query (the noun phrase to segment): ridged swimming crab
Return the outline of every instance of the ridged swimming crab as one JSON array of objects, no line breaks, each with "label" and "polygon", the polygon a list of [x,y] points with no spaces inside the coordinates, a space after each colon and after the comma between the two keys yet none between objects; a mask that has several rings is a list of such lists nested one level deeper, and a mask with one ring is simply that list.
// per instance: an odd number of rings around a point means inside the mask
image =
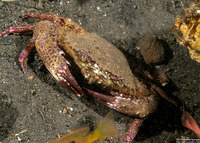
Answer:
[{"label": "ridged swimming crab", "polygon": [[128,115],[135,117],[135,118],[129,130],[127,137],[124,137],[125,140],[130,141],[136,136],[139,127],[148,115],[155,111],[157,104],[158,94],[170,101],[170,100],[161,89],[152,84],[146,84],[134,74],[133,74],[125,57],[120,50],[119,50],[112,44],[96,34],[87,32],[81,27],[70,19],[56,16],[52,13],[48,14],[33,14],[27,13],[23,15],[26,18],[30,17],[47,20],[33,24],[13,26],[0,34],[2,36],[10,33],[33,32],[33,36],[28,45],[21,53],[19,59],[23,72],[26,73],[25,61],[26,61],[29,54],[35,47],[41,59],[48,70],[61,84],[75,92],[77,96],[83,95],[83,88],[81,88],[71,73],[69,68],[73,63],[79,68],[82,74],[89,84],[95,84],[103,90],[108,92],[112,95],[107,95],[84,88],[86,90],[95,97],[96,100],[111,108]]}]

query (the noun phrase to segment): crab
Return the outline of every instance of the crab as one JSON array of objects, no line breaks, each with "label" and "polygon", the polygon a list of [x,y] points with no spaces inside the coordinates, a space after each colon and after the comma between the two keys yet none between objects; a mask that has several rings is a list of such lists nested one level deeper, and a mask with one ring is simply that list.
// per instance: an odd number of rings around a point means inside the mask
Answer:
[{"label": "crab", "polygon": [[[86,91],[93,95],[96,100],[107,106],[127,115],[135,117],[135,118],[129,130],[127,135],[123,137],[126,141],[130,141],[134,139],[143,120],[156,110],[158,102],[159,95],[171,102],[173,102],[160,88],[153,84],[145,81],[135,75],[131,70],[126,58],[119,49],[118,49],[112,44],[103,38],[94,33],[90,33],[68,18],[58,17],[51,13],[49,14],[37,14],[25,13],[23,17],[27,18],[29,17],[46,20],[45,21],[41,21],[35,24],[13,26],[6,30],[0,33],[1,36],[11,33],[32,32],[33,36],[26,48],[22,52],[19,57],[20,64],[24,73],[27,73],[26,66],[26,61],[30,52],[31,52],[35,47],[43,63],[56,80],[57,80],[64,86],[72,90],[77,96],[81,96]],[[69,67],[75,67],[73,65],[78,68],[83,76],[89,84],[98,86],[104,93],[97,92],[79,85],[75,78],[70,71]]]}]

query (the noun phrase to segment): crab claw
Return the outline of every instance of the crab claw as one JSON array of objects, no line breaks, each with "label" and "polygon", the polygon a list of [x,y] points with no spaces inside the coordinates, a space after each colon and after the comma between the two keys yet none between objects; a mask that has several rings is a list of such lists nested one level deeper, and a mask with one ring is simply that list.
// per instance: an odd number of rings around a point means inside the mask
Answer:
[{"label": "crab claw", "polygon": [[57,47],[53,48],[55,49],[49,49],[53,55],[49,56],[51,60],[48,60],[48,58],[44,57],[43,58],[43,54],[40,54],[42,60],[46,67],[53,76],[55,78],[64,86],[70,89],[78,96],[83,95],[83,92],[81,88],[71,73],[68,67],[69,63],[62,54],[63,54],[62,50],[61,50]]},{"label": "crab claw", "polygon": [[85,89],[91,94],[95,97],[96,100],[107,106],[111,107],[112,106],[108,103],[114,102],[115,101],[115,97],[108,96],[104,94],[99,93],[86,88],[83,89]]},{"label": "crab claw", "polygon": [[157,101],[155,100],[156,96],[152,95],[144,97],[138,97],[136,96],[123,93],[115,92],[116,91],[111,91],[111,94],[115,96],[110,96],[93,91],[85,88],[88,92],[94,96],[96,100],[107,106],[116,110],[122,113],[132,116],[142,118],[146,116],[150,113],[151,113],[156,109]]},{"label": "crab claw", "polygon": [[200,129],[193,117],[187,112],[185,111],[183,111],[181,121],[182,121],[182,125],[187,128],[193,131],[197,134],[198,138],[200,138]]},{"label": "crab claw", "polygon": [[111,94],[116,95],[120,95],[114,97],[103,94],[90,90],[86,88],[85,88],[88,92],[94,96],[96,100],[100,102],[109,107],[119,111],[120,112],[125,113],[129,115],[134,115],[134,116],[138,114],[138,116],[139,118],[134,119],[134,120],[131,125],[131,127],[130,127],[127,135],[122,137],[120,137],[127,141],[132,141],[135,137],[136,136],[139,129],[144,119],[139,117],[142,117],[145,113],[146,112],[144,108],[139,105],[140,102],[136,101],[135,99],[131,101],[130,98],[132,97],[134,97],[127,94],[120,94],[117,92],[111,92]]},{"label": "crab claw", "polygon": [[[83,89],[85,89],[92,95],[94,96],[95,100],[96,100],[105,105],[109,107],[117,110],[118,109],[117,100],[116,102],[117,98],[118,97],[114,97],[99,93],[86,88]],[[120,108],[119,109],[120,111]]]}]

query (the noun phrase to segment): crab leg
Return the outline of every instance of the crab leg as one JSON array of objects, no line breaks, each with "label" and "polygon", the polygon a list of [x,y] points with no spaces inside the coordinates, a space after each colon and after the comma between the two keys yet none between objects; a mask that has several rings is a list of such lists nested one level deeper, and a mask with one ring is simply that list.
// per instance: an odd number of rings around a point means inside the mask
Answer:
[{"label": "crab leg", "polygon": [[19,25],[13,26],[6,30],[0,33],[0,37],[10,33],[15,33],[28,32],[32,32],[34,27],[34,24],[31,24],[27,25]]},{"label": "crab leg", "polygon": [[139,128],[144,120],[145,119],[136,119],[138,118],[134,119],[132,123],[130,128],[129,129],[127,136],[125,137],[122,136],[121,138],[122,138],[128,142],[133,140],[137,134],[139,129]]},{"label": "crab leg", "polygon": [[154,84],[150,84],[151,91],[152,90],[153,90],[157,92],[161,97],[171,103],[177,107],[178,106],[176,102],[171,98],[167,96],[163,90]]},{"label": "crab leg", "polygon": [[[35,40],[37,41],[35,44],[34,38],[33,38],[22,52],[19,57],[19,61],[21,66],[24,73],[27,73],[25,65],[25,62],[33,48],[37,45],[36,47],[41,47],[37,49],[39,54],[45,65],[52,75],[63,85],[68,88],[69,88],[76,93],[76,95],[80,96],[80,94],[83,95],[83,93],[80,87],[70,72],[66,63],[68,63],[64,57],[59,55],[62,53],[62,52],[57,45],[53,44],[50,45],[56,46],[54,50],[49,47],[50,44],[47,43],[47,45],[43,44],[39,44],[41,43],[45,43],[45,41],[43,41]],[[35,25],[34,24],[31,24],[27,25],[21,25],[13,26],[6,30],[0,33],[0,37],[10,33],[11,33],[32,32],[34,28]],[[46,57],[42,54],[46,53],[51,55],[47,55]],[[53,60],[47,61],[46,59],[47,57],[51,59]],[[53,51],[52,52],[48,51],[48,48]],[[54,65],[54,61],[56,63],[57,61],[57,65]],[[78,91],[78,92],[73,88],[74,86]],[[38,49],[44,49],[43,51],[39,50]],[[60,61],[58,59],[59,56],[60,57]],[[43,52],[45,53],[40,53]],[[54,54],[51,53],[53,52]]]},{"label": "crab leg", "polygon": [[86,32],[85,30],[76,23],[74,22],[69,18],[58,17],[52,13],[50,11],[50,14],[42,14],[26,13],[24,14],[24,18],[33,18],[45,20],[48,20],[58,24],[62,26],[65,26],[71,29],[71,30],[75,30],[74,31],[79,33]]},{"label": "crab leg", "polygon": [[[50,12],[50,14],[40,14],[30,13],[26,13],[24,14],[24,18],[34,18],[39,19],[52,21],[52,22],[60,24],[62,26],[64,26],[63,20],[62,22],[61,19],[53,14],[53,13]],[[66,18],[64,18],[68,20],[70,19]]]},{"label": "crab leg", "polygon": [[187,128],[191,130],[197,134],[195,135],[199,136],[197,137],[200,138],[200,129],[193,117],[186,111],[183,111],[181,119],[182,125]]},{"label": "crab leg", "polygon": [[[34,24],[31,24],[27,25],[19,25],[13,26],[6,30],[0,33],[0,37],[10,33],[15,33],[28,32],[32,32],[34,27]],[[27,73],[25,65],[25,62],[29,54],[32,50],[34,47],[34,42],[32,39],[29,44],[27,46],[22,52],[20,55],[19,60],[21,66],[24,73]]]},{"label": "crab leg", "polygon": [[19,61],[22,69],[24,73],[27,73],[26,66],[25,68],[25,63],[28,57],[28,56],[35,46],[34,43],[33,39],[31,39],[31,40],[27,46],[21,53],[19,57]]}]

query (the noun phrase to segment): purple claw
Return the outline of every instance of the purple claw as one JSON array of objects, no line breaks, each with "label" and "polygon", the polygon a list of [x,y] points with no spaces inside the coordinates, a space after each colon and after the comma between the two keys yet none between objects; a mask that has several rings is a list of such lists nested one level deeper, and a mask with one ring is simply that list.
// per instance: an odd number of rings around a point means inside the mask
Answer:
[{"label": "purple claw", "polygon": [[[75,79],[72,75],[68,68],[67,68],[65,72],[61,72],[62,77],[65,77],[63,78],[67,80],[59,80],[60,83],[64,86],[71,89],[77,96],[80,96],[80,94],[83,95],[83,92],[81,88],[78,84]],[[78,91],[78,92],[74,89],[75,87]]]},{"label": "purple claw", "polygon": [[[88,92],[94,96],[96,100],[100,102],[109,107],[117,110],[117,106],[121,106],[116,104],[119,103],[115,101],[119,100],[115,97],[117,96],[114,97],[103,94],[90,90],[86,88],[85,88]],[[120,137],[127,141],[132,141],[135,137],[136,136],[140,126],[141,126],[142,123],[144,119],[143,118],[139,119],[141,118],[136,118],[132,123],[130,128],[126,137]],[[117,92],[113,93],[111,94],[120,94]],[[134,110],[134,108],[130,109],[133,110]],[[128,96],[127,94],[126,96]]]},{"label": "purple claw", "polygon": [[111,108],[113,108],[111,104],[110,103],[115,101],[115,97],[110,96],[103,94],[90,90],[86,88],[83,89],[85,89],[91,94],[94,96],[95,100],[96,100],[105,105]]},{"label": "purple claw", "polygon": [[[65,61],[67,60],[63,57],[58,55],[55,55],[58,53],[54,51],[55,56],[50,56],[51,58],[50,62],[46,57],[46,60],[41,53],[40,57],[41,55],[41,59],[44,59],[43,62],[44,63],[46,67],[53,76],[55,78],[65,87],[70,89],[78,96],[83,95],[83,92],[81,88],[71,73],[68,67],[68,65]],[[51,50],[56,50],[56,48],[55,48]],[[59,60],[56,59],[58,58]]]},{"label": "purple claw", "polygon": [[[156,106],[152,106],[152,105],[156,105],[157,103],[155,99],[157,97],[153,95],[149,96],[145,97],[147,98],[142,97],[142,98],[138,96],[139,97],[131,95],[113,91],[109,92],[112,94],[111,96],[99,93],[85,88],[88,92],[94,96],[96,100],[107,106],[127,115],[134,116],[139,118],[143,118],[144,117],[148,114],[152,112],[156,109]],[[148,103],[149,104],[144,104],[144,103]]]}]

